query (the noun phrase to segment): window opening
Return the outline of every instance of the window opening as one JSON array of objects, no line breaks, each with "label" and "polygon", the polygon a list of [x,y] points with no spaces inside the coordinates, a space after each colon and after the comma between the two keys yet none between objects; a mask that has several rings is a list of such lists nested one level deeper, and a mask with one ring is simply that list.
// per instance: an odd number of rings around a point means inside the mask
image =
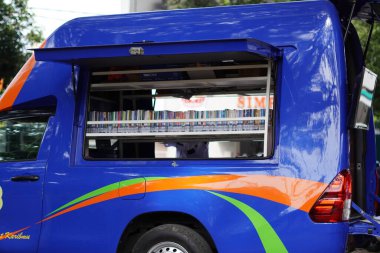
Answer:
[{"label": "window opening", "polygon": [[176,158],[181,159],[239,158],[253,159],[267,157],[271,154],[273,147],[273,115],[274,87],[272,61],[257,61],[253,62],[228,60],[220,62],[133,66],[92,69],[91,76],[85,140],[85,157],[99,159],[111,158],[118,159]]},{"label": "window opening", "polygon": [[41,143],[47,124],[49,116],[37,116],[35,117],[27,117],[4,119],[0,121],[0,161],[10,161],[29,160],[33,160],[37,159],[38,152],[40,147]]}]

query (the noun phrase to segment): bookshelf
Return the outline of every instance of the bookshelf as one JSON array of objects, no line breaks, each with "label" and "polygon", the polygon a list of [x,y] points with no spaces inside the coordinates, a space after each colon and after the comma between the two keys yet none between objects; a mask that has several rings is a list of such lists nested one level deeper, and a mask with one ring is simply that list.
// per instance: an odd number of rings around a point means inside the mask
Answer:
[{"label": "bookshelf", "polygon": [[[104,111],[94,110],[89,110],[87,117],[87,128],[85,136],[89,139],[117,139],[129,141],[138,140],[162,141],[169,140],[190,140],[194,141],[221,140],[244,140],[248,139],[263,142],[263,153],[266,157],[268,153],[268,130],[272,121],[272,110],[268,102],[273,95],[273,82],[271,78],[271,64],[269,60],[266,64],[244,64],[225,66],[197,66],[101,71],[91,72],[94,79],[90,84],[90,90],[93,103],[103,102],[110,104],[117,104],[117,109]],[[251,108],[238,109],[227,106],[223,109],[214,109],[158,110],[154,108],[150,110],[140,109],[137,101],[141,98],[154,100],[161,97],[170,96],[177,96],[174,92],[170,95],[170,90],[190,90],[197,95],[221,96],[220,94],[233,94],[237,96],[258,93],[268,101],[263,109]],[[118,92],[118,98],[114,100],[108,97],[100,97],[105,92]],[[120,76],[118,80],[106,80],[105,76]],[[150,94],[138,94],[140,90],[152,90]],[[130,109],[125,109],[126,100],[129,100]],[[158,94],[152,91],[159,90]]]}]

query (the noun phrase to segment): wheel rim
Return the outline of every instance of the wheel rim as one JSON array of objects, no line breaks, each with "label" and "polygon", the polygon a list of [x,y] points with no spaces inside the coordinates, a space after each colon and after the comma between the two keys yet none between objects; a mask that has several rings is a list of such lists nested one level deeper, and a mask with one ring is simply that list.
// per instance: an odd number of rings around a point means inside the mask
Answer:
[{"label": "wheel rim", "polygon": [[153,246],[148,252],[149,253],[188,253],[188,252],[185,248],[178,244],[173,242],[162,242]]}]

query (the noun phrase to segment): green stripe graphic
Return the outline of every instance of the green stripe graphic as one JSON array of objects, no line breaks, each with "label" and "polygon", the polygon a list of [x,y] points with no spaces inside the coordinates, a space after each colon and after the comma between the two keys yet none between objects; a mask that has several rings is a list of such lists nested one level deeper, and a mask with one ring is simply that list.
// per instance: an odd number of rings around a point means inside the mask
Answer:
[{"label": "green stripe graphic", "polygon": [[288,252],[286,248],[281,240],[273,228],[265,218],[258,212],[246,204],[240,201],[235,199],[212,191],[208,191],[208,192],[221,198],[227,201],[236,207],[244,213],[248,218],[251,222],[255,228],[259,236],[264,248],[267,253],[286,253]]},{"label": "green stripe graphic", "polygon": [[67,207],[71,206],[78,203],[93,197],[118,189],[122,187],[126,187],[135,184],[141,183],[145,181],[152,181],[154,180],[165,179],[161,177],[148,177],[146,178],[138,178],[130,179],[119,182],[114,183],[97,189],[79,197],[71,201],[66,204],[61,206],[48,214],[47,216],[49,216],[57,212],[62,210]]}]

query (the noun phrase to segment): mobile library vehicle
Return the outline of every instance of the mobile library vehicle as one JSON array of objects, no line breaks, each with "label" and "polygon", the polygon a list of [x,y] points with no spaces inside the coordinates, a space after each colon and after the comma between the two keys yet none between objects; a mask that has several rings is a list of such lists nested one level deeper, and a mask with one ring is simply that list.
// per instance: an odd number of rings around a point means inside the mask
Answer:
[{"label": "mobile library vehicle", "polygon": [[[350,215],[351,201],[371,219],[376,215],[376,181],[373,118],[370,110],[376,75],[368,70],[363,71],[363,58],[360,45],[353,26],[349,26],[345,45],[343,31],[352,16],[376,19],[379,5],[358,2],[356,8],[327,1],[300,2],[194,9],[81,18],[70,21],[54,32],[34,54],[9,86],[0,101],[0,197],[0,252],[180,252],[184,253],[237,252],[344,252],[348,235],[377,233],[377,222],[369,223],[356,214]],[[360,76],[364,82],[354,82]]]}]

